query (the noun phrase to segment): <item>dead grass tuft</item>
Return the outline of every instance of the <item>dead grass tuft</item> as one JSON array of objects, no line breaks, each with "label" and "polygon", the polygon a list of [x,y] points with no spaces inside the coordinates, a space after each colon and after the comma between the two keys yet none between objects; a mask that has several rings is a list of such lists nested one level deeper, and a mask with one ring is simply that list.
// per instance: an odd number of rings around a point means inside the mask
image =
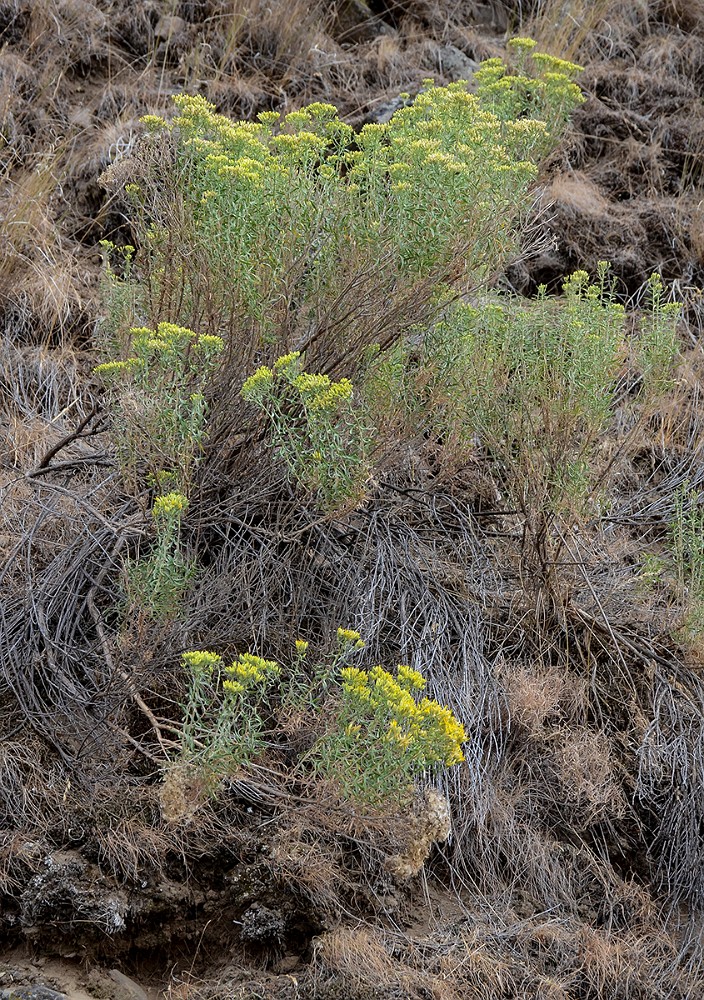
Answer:
[{"label": "dead grass tuft", "polygon": [[340,975],[349,983],[352,990],[364,986],[374,986],[385,990],[395,979],[394,963],[378,933],[367,928],[361,927],[356,929],[342,928],[320,936],[315,943],[313,961],[320,969]]},{"label": "dead grass tuft", "polygon": [[588,825],[604,818],[623,816],[626,806],[615,758],[604,733],[583,728],[567,730],[554,750],[559,779],[566,804],[580,808],[584,816],[584,824]]},{"label": "dead grass tuft", "polygon": [[557,668],[537,664],[532,668],[522,667],[506,673],[505,685],[510,724],[518,726],[530,736],[537,737],[543,735],[547,724],[551,721],[557,723],[566,718],[570,719],[583,713],[587,702],[586,687],[582,681]]}]

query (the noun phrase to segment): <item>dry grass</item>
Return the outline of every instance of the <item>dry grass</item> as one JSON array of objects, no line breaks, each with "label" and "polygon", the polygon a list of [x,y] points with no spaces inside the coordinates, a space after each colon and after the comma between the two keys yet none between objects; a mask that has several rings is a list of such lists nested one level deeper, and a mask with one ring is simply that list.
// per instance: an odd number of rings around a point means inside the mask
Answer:
[{"label": "dry grass", "polygon": [[525,16],[521,18],[521,30],[536,40],[543,51],[547,51],[561,58],[565,58],[580,62],[579,54],[585,43],[596,30],[609,20],[612,13],[613,0],[599,0],[588,4],[581,0],[534,0]]}]

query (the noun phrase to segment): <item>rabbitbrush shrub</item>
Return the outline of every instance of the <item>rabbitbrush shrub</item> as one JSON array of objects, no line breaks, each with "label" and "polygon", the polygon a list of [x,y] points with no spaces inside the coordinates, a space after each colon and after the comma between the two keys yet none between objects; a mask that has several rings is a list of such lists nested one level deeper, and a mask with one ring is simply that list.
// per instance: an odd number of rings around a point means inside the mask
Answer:
[{"label": "rabbitbrush shrub", "polygon": [[608,263],[602,262],[594,282],[581,270],[564,281],[562,297],[548,296],[542,287],[534,301],[503,295],[484,295],[476,303],[462,302],[449,305],[443,318],[427,331],[420,347],[398,344],[372,364],[365,387],[370,405],[392,421],[401,408],[416,435],[423,431],[440,437],[457,462],[466,462],[483,453],[489,460],[496,480],[523,514],[574,515],[594,510],[600,499],[594,483],[599,473],[595,449],[611,418],[630,351],[639,389],[631,395],[646,409],[654,407],[670,383],[678,355],[676,325],[682,308],[676,303],[663,303],[663,283],[657,274],[649,280],[649,300],[636,329],[629,336],[626,309],[617,301]]},{"label": "rabbitbrush shrub", "polygon": [[[444,383],[448,400],[435,411],[429,432],[469,439],[494,429],[496,449],[517,425],[498,431],[489,396],[501,387],[500,364],[520,371],[526,351],[548,349],[559,357],[560,328],[532,347],[528,332],[511,344],[508,320],[457,299],[484,286],[520,248],[522,216],[529,207],[538,161],[556,141],[571,109],[583,98],[572,79],[579,67],[542,60],[526,40],[515,46],[512,69],[490,60],[479,73],[474,95],[463,82],[440,88],[427,81],[421,93],[383,125],[367,125],[357,132],[340,120],[334,106],[318,103],[283,116],[267,111],[254,122],[232,122],[201,97],[178,96],[174,119],[146,118],[147,134],[133,159],[111,171],[128,198],[138,248],[121,280],[111,275],[113,293],[108,323],[115,357],[99,369],[111,393],[122,465],[137,491],[148,481],[161,496],[154,501],[155,545],[128,573],[132,595],[171,617],[193,569],[180,555],[181,516],[192,491],[209,419],[220,435],[267,440],[294,485],[330,513],[357,504],[387,430],[385,407],[420,406]],[[447,709],[420,694],[425,680],[410,668],[361,670],[334,660],[303,671],[304,648],[298,645],[296,669],[245,653],[228,664],[216,653],[187,653],[181,663],[190,687],[183,708],[181,759],[220,774],[244,765],[275,747],[277,714],[303,710],[319,722],[315,747],[297,763],[302,773],[339,783],[343,795],[377,805],[408,792],[418,774],[461,762],[462,725]],[[413,377],[419,349],[429,379],[421,393]],[[413,400],[406,400],[393,379],[400,370]],[[551,389],[534,370],[532,378],[536,394]],[[175,506],[170,516],[161,508],[169,497]],[[452,382],[447,358],[457,356]],[[407,349],[409,332],[418,350]]]},{"label": "rabbitbrush shrub", "polygon": [[115,349],[127,354],[125,359],[105,361],[93,370],[104,384],[113,418],[112,431],[124,480],[138,495],[147,487],[157,493],[152,509],[156,541],[147,558],[129,559],[126,566],[126,611],[148,612],[158,619],[172,618],[178,614],[181,598],[196,568],[182,556],[180,538],[181,520],[188,507],[188,493],[202,448],[207,418],[205,391],[224,345],[221,338],[209,334],[198,335],[191,330],[169,322],[160,322],[156,328],[131,328]]},{"label": "rabbitbrush shrub", "polygon": [[571,77],[579,68],[566,62],[544,68],[537,53],[525,56],[533,76],[512,73],[496,59],[480,70],[478,94],[469,94],[464,83],[435,88],[431,80],[411,104],[398,111],[386,125],[365,125],[359,133],[341,121],[334,106],[317,103],[282,117],[276,111],[259,114],[257,122],[232,122],[201,97],[177,96],[178,113],[170,123],[153,115],[144,119],[152,134],[141,149],[141,179],[128,185],[141,242],[138,257],[148,284],[146,299],[151,307],[173,307],[176,285],[181,320],[200,325],[207,310],[211,332],[248,333],[256,349],[271,339],[287,350],[300,345],[280,342],[292,328],[299,337],[321,320],[355,273],[382,268],[397,281],[442,273],[455,264],[465,282],[490,274],[517,247],[516,223],[546,144],[554,144],[567,112],[583,98]]},{"label": "rabbitbrush shrub", "polygon": [[[155,116],[144,118],[149,131],[131,164],[120,164],[111,175],[124,186],[139,246],[122,284],[113,277],[111,323],[119,325],[120,303],[126,312],[122,326],[176,322],[223,338],[227,385],[240,384],[255,373],[259,385],[276,358],[296,354],[309,379],[327,378],[336,367],[352,378],[369,349],[381,352],[441,309],[444,302],[493,275],[520,246],[520,218],[529,205],[538,159],[556,142],[569,110],[583,99],[572,78],[580,67],[536,54],[528,40],[517,41],[513,69],[491,59],[479,73],[477,94],[470,94],[464,82],[437,88],[429,80],[419,95],[384,125],[366,125],[357,133],[340,119],[334,106],[317,103],[284,116],[266,111],[254,122],[232,122],[201,97],[176,97],[177,113],[170,122]],[[337,433],[336,459],[344,450],[348,469],[329,460],[311,432],[298,455],[293,444],[303,425],[316,430],[302,394],[294,411],[278,390],[254,395],[249,381],[244,394],[267,414],[274,446],[292,477],[330,508],[359,496],[366,455],[352,446],[364,442],[375,414],[365,414],[356,428],[351,412],[332,414],[319,425],[328,445]],[[231,420],[232,401],[216,401],[220,422]]]},{"label": "rabbitbrush shrub", "polygon": [[192,650],[181,655],[189,680],[179,756],[171,765],[178,770],[188,765],[198,767],[210,787],[216,787],[220,779],[258,758],[267,764],[267,751],[275,753],[284,728],[288,709],[305,707],[318,737],[310,750],[299,755],[292,769],[301,780],[313,774],[329,780],[342,797],[366,807],[403,806],[412,798],[414,778],[421,774],[455,766],[463,761],[462,745],[467,737],[461,724],[449,709],[421,694],[427,683],[421,673],[401,663],[394,674],[377,665],[366,671],[346,663],[365,646],[357,631],[339,628],[337,651],[308,669],[306,662],[308,643],[297,639],[294,656],[288,668],[250,653],[239,654],[229,665],[216,652]]},{"label": "rabbitbrush shrub", "polygon": [[123,475],[137,492],[149,478],[155,485],[188,491],[204,437],[207,407],[204,393],[224,346],[221,338],[207,334],[198,335],[191,330],[168,322],[160,322],[155,329],[147,327],[129,329],[113,350],[128,357],[99,364],[94,370],[103,382],[114,419],[112,430]]}]

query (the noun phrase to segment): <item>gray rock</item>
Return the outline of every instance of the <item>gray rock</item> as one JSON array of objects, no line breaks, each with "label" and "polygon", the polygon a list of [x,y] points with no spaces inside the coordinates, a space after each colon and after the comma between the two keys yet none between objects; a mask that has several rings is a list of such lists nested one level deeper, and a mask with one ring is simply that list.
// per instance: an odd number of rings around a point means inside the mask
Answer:
[{"label": "gray rock", "polygon": [[69,1000],[66,995],[42,985],[35,985],[31,986],[20,986],[7,988],[0,991],[0,1000]]},{"label": "gray rock", "polygon": [[389,34],[393,32],[392,28],[375,15],[365,0],[341,0],[336,9],[336,24],[334,32],[337,41],[344,43],[355,43],[370,40],[382,34]]},{"label": "gray rock", "polygon": [[148,1000],[148,995],[142,987],[132,979],[116,969],[111,969],[108,974],[111,980],[116,983],[121,990],[126,1000]]},{"label": "gray rock", "polygon": [[285,919],[280,910],[270,908],[260,903],[254,903],[243,913],[240,923],[240,933],[242,940],[264,944],[279,942],[283,939],[285,928]]},{"label": "gray rock", "polygon": [[410,101],[398,96],[378,106],[368,119],[369,123],[384,124],[388,123],[393,115],[401,108],[407,105]]},{"label": "gray rock", "polygon": [[102,933],[115,934],[124,930],[127,906],[124,894],[102,876],[98,870],[69,853],[57,854],[46,857],[43,871],[29,880],[21,896],[21,922],[26,934],[33,936],[50,929],[68,933],[75,924],[92,925]]},{"label": "gray rock", "polygon": [[186,31],[187,26],[185,20],[179,16],[171,15],[163,15],[159,19],[154,30],[155,38],[164,41],[172,41],[176,39],[180,39]]},{"label": "gray rock", "polygon": [[434,55],[438,71],[447,79],[454,81],[462,79],[470,81],[475,71],[479,68],[479,64],[453,45],[437,46]]}]

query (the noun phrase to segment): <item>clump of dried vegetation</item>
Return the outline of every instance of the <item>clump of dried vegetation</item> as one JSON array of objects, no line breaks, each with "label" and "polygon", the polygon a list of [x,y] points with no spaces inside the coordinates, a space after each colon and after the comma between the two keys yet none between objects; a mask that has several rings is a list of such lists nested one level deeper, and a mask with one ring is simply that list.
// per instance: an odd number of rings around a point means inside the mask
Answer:
[{"label": "clump of dried vegetation", "polygon": [[[704,63],[704,7],[689,0],[579,2],[291,3],[191,0],[180,4],[10,0],[0,4],[0,226],[4,247],[0,270],[0,938],[11,944],[30,936],[46,950],[116,958],[163,953],[185,970],[170,986],[181,997],[569,997],[699,997],[704,986],[697,923],[704,897],[700,763],[704,749],[701,334],[701,125],[694,96]],[[333,102],[345,124],[388,121],[432,75],[441,84],[473,74],[478,62],[504,53],[505,31],[519,28],[555,55],[586,66],[578,81],[587,98],[517,204],[511,242],[491,250],[480,274],[464,263],[465,244],[410,275],[391,240],[364,245],[324,273],[292,244],[261,282],[276,295],[248,316],[222,291],[232,259],[190,239],[204,221],[184,192],[168,198],[160,185],[180,161],[178,128],[144,137],[143,114],[173,119],[172,96],[197,93],[232,120]],[[322,731],[301,699],[275,705],[277,730],[264,755],[215,777],[182,752],[189,679],[179,665],[184,650],[217,650],[228,662],[247,650],[286,664],[297,635],[310,644],[309,664],[331,655],[340,624],[364,634],[366,664],[405,662],[424,670],[432,697],[455,712],[469,734],[462,765],[438,773],[401,808],[350,804],[331,774],[300,771]],[[183,481],[158,481],[159,455],[132,455],[128,470],[116,444],[134,416],[132,440],[147,448],[138,396],[105,388],[94,365],[131,356],[130,328],[178,323],[224,340],[222,363],[202,391],[207,423]],[[357,405],[336,425],[348,450],[363,437],[366,480],[330,504],[298,481],[271,448],[271,415],[239,396],[245,378],[303,346],[308,371],[354,383]],[[153,503],[178,487],[189,499],[168,552],[190,570],[168,608],[135,598],[129,581],[160,552]],[[584,279],[531,306],[509,293],[557,292],[566,276],[611,261],[596,290]],[[276,414],[300,436],[303,425],[288,399]],[[105,237],[116,247],[106,276],[97,244]],[[593,354],[580,352],[579,323],[595,336]],[[683,306],[674,342],[667,298]],[[306,230],[314,250],[326,227],[318,218]]]}]

